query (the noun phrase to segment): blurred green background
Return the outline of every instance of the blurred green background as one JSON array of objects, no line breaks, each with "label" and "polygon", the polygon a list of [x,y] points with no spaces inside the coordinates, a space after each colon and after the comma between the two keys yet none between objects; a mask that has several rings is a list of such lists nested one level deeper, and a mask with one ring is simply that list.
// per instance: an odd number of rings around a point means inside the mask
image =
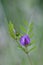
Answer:
[{"label": "blurred green background", "polygon": [[17,46],[16,41],[11,38],[8,32],[8,24],[10,20],[13,22],[15,28],[18,32],[22,32],[20,28],[20,24],[21,25],[25,27],[24,25],[24,21],[28,21],[29,22],[33,21],[34,23],[34,31],[33,29],[34,34],[34,38],[36,41],[35,46],[36,44],[36,49],[33,51],[29,53],[31,58],[32,62],[33,65],[43,65],[43,0],[0,0],[0,65],[30,65],[30,63],[27,56],[26,55],[21,49],[17,48]]}]

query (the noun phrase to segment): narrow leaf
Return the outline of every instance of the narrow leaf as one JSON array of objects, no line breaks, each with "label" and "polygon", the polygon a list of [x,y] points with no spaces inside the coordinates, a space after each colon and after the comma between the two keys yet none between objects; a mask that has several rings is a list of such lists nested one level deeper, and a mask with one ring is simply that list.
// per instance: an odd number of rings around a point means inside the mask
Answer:
[{"label": "narrow leaf", "polygon": [[26,29],[22,26],[20,26],[20,29],[23,30],[21,31],[26,33]]},{"label": "narrow leaf", "polygon": [[32,33],[33,29],[33,23],[32,21],[29,25],[29,29],[28,34]]},{"label": "narrow leaf", "polygon": [[24,25],[27,26],[28,26],[28,21],[24,21]]},{"label": "narrow leaf", "polygon": [[32,40],[31,42],[32,44],[36,42],[36,40]]},{"label": "narrow leaf", "polygon": [[15,35],[14,30],[14,26],[11,21],[10,21],[8,25],[9,27],[9,32],[12,38],[13,36],[14,40],[16,36]]},{"label": "narrow leaf", "polygon": [[32,33],[28,36],[30,36],[31,39],[34,35],[34,33]]},{"label": "narrow leaf", "polygon": [[36,50],[36,46],[32,47],[29,51],[30,52],[34,50],[35,48]]}]

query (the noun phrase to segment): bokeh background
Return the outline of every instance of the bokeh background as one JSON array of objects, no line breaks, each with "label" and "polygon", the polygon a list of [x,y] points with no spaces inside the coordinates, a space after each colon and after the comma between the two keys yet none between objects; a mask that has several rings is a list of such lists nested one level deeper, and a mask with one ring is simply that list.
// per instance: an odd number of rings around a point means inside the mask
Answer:
[{"label": "bokeh background", "polygon": [[10,20],[13,22],[15,28],[18,32],[22,32],[20,28],[20,25],[24,26],[25,28],[24,23],[25,19],[28,23],[33,21],[34,23],[34,31],[33,29],[34,35],[34,39],[36,40],[35,45],[36,45],[36,49],[31,52],[30,51],[30,55],[32,62],[33,65],[43,65],[43,0],[0,0],[0,65],[30,65],[30,63],[27,56],[26,55],[21,49],[17,48],[17,45],[15,40],[11,38],[8,32],[9,32],[8,29],[8,24]]}]

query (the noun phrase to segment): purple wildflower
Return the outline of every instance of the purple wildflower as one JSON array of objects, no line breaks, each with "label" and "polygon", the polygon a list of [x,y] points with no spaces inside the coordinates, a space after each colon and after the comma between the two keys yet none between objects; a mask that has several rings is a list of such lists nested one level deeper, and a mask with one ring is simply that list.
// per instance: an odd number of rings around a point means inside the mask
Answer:
[{"label": "purple wildflower", "polygon": [[30,39],[28,35],[27,34],[23,36],[21,36],[20,40],[20,44],[23,46],[28,46],[26,45],[30,44]]}]

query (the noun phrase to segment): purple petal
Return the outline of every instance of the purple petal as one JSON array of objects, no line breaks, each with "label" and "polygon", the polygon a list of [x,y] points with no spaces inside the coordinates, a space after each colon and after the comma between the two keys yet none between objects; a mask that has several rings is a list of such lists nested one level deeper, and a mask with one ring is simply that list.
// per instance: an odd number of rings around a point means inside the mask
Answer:
[{"label": "purple petal", "polygon": [[30,39],[28,35],[23,35],[25,36],[21,36],[20,40],[20,44],[23,46],[25,46],[29,44],[30,44]]}]

